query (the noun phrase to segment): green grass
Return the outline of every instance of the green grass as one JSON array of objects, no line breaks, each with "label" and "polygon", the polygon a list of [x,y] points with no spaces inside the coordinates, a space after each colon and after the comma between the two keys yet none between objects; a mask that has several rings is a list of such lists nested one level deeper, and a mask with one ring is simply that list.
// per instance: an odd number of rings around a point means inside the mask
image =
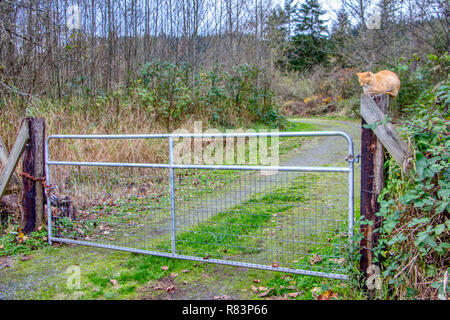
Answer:
[{"label": "green grass", "polygon": [[23,234],[20,230],[18,225],[13,224],[1,231],[3,235],[0,238],[0,257],[3,256],[15,255],[28,254],[33,251],[44,247],[48,245],[47,240],[47,230],[45,226],[39,231],[33,232],[28,235]]},{"label": "green grass", "polygon": [[[205,223],[190,230],[177,235],[176,244],[177,251],[183,254],[216,258],[223,258],[224,255],[228,256],[242,254],[247,254],[256,253],[260,251],[257,247],[256,239],[251,240],[245,239],[242,237],[254,234],[259,229],[263,227],[270,219],[273,213],[279,213],[291,209],[290,205],[282,206],[270,206],[270,202],[266,202],[255,204],[251,200],[227,212],[220,213],[209,219]],[[170,247],[170,243],[166,242],[160,246],[160,249],[166,250]]]}]

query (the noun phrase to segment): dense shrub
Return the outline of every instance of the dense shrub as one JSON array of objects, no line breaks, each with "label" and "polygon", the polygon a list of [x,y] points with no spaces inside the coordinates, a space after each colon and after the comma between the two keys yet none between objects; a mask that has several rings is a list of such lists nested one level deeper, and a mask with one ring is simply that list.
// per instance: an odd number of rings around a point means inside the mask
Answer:
[{"label": "dense shrub", "polygon": [[448,80],[437,88],[427,90],[409,107],[405,110],[412,118],[400,123],[404,135],[409,138],[414,155],[411,176],[404,175],[398,165],[392,160],[387,162],[388,175],[387,184],[379,198],[381,206],[379,214],[384,220],[381,239],[376,251],[380,258],[385,288],[384,295],[393,298],[446,299],[449,289],[447,285],[450,261],[450,223],[449,219],[450,199],[450,138],[448,114],[450,98],[449,93],[450,83]]},{"label": "dense shrub", "polygon": [[427,90],[448,77],[448,73],[450,69],[450,56],[446,53],[439,57],[432,54],[422,57],[416,53],[408,60],[400,59],[399,63],[392,68],[392,71],[396,72],[401,81],[401,89],[398,96],[394,101],[393,108],[393,112],[400,114],[406,111],[405,108],[415,102],[418,94]]},{"label": "dense shrub", "polygon": [[270,126],[280,126],[282,119],[275,104],[275,99],[269,82],[265,77],[264,72],[256,67],[246,64],[235,67],[228,72],[220,69],[214,71],[194,73],[189,65],[164,62],[154,62],[145,64],[140,76],[134,83],[132,89],[139,102],[150,113],[154,116],[156,121],[163,121],[170,130],[188,116],[198,116],[216,125],[228,127],[259,121]]}]

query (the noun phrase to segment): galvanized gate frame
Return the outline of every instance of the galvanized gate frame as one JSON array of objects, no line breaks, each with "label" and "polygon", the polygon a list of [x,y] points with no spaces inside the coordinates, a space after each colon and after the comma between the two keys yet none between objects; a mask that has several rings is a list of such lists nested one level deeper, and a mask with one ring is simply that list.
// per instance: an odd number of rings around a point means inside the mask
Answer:
[{"label": "galvanized gate frame", "polygon": [[[98,247],[159,256],[205,262],[204,258],[177,254],[175,244],[175,221],[176,215],[174,189],[174,169],[201,169],[224,170],[249,170],[282,171],[327,172],[337,172],[348,173],[348,242],[352,243],[354,224],[354,162],[358,162],[354,154],[354,148],[352,139],[347,133],[339,131],[317,131],[313,132],[269,132],[193,134],[188,133],[172,134],[138,134],[116,135],[52,135],[47,137],[45,145],[45,156],[46,184],[51,185],[50,170],[50,165],[68,165],[113,167],[164,168],[169,169],[170,178],[170,206],[172,233],[171,240],[171,253],[169,253],[118,246],[101,244],[93,242],[54,237],[52,233],[52,215],[50,198],[47,196],[47,209],[48,241],[50,245],[53,241]],[[174,164],[173,143],[174,138],[218,138],[275,137],[322,137],[337,136],[345,138],[348,144],[348,157],[344,160],[348,161],[348,167],[308,167],[233,165],[196,165]],[[168,139],[169,145],[169,164],[134,163],[88,162],[54,161],[49,158],[49,142],[53,139]],[[217,259],[208,259],[208,263],[230,265],[298,274],[348,280],[350,276],[343,274],[337,274],[290,268],[280,267]]]}]

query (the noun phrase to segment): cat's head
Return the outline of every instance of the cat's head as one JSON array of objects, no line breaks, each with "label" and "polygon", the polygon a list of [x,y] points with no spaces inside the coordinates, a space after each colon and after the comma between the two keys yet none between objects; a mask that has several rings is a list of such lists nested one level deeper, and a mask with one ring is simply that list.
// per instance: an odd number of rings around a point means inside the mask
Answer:
[{"label": "cat's head", "polygon": [[372,82],[374,78],[374,74],[371,72],[363,72],[361,73],[357,73],[357,75],[359,79],[360,84],[363,88],[367,88]]}]

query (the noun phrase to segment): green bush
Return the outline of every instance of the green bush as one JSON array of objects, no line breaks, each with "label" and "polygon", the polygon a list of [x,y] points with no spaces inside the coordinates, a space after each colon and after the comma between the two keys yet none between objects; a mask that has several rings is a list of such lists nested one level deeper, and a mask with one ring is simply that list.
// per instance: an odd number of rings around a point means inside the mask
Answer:
[{"label": "green bush", "polygon": [[188,116],[199,116],[214,124],[225,127],[230,127],[260,121],[270,126],[279,126],[283,119],[278,110],[273,93],[263,71],[254,66],[245,64],[232,68],[229,72],[219,69],[214,71],[194,73],[191,67],[187,64],[177,64],[166,62],[152,62],[144,65],[141,75],[134,83],[132,89],[139,103],[146,108],[147,112],[154,115],[156,121],[164,121],[169,129]]},{"label": "green bush", "polygon": [[[449,287],[444,283],[450,270],[448,266],[450,243],[450,223],[449,219],[450,199],[450,138],[448,114],[450,82],[448,80],[437,88],[426,90],[417,101],[405,110],[411,115],[411,119],[402,123],[401,129],[411,142],[414,155],[411,177],[404,176],[398,165],[392,160],[387,162],[388,175],[387,184],[379,198],[381,206],[379,214],[383,219],[382,235],[376,251],[380,258],[383,270],[382,274],[386,290],[385,294],[393,298],[446,299]],[[447,293],[443,290],[447,286]]]},{"label": "green bush", "polygon": [[450,67],[450,57],[447,53],[439,57],[432,54],[427,55],[426,58],[420,57],[417,53],[404,63],[404,59],[400,59],[400,62],[392,68],[392,71],[396,72],[401,81],[401,88],[398,96],[394,101],[393,107],[395,112],[401,113],[405,112],[406,107],[414,103],[417,99],[419,93],[427,91],[431,87],[436,86],[443,79],[447,78]]}]

